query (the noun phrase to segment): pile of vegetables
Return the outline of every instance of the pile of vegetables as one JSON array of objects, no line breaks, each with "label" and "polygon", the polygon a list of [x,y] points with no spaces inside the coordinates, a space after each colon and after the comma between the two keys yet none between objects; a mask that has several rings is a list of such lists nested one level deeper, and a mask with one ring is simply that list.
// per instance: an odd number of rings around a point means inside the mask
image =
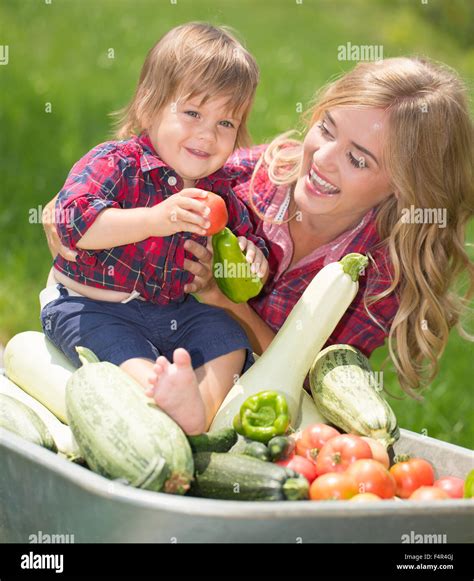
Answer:
[{"label": "pile of vegetables", "polygon": [[[320,351],[358,291],[358,275],[367,263],[366,257],[350,253],[340,261],[326,266],[313,279],[267,350],[231,389],[214,419],[210,433],[186,437],[178,425],[145,396],[142,388],[118,367],[98,360],[88,349],[77,348],[83,366],[75,370],[65,358],[41,333],[27,332],[13,337],[6,347],[4,355],[7,378],[0,376],[0,426],[69,459],[82,461],[92,470],[106,477],[148,490],[228,500],[333,500],[374,501],[397,498],[405,500],[474,497],[474,470],[463,480],[452,476],[436,480],[433,468],[425,459],[401,457],[390,461],[389,451],[400,435],[395,415],[383,396],[367,358],[356,349],[347,345],[334,345]],[[312,399],[301,388],[309,371]]]}]

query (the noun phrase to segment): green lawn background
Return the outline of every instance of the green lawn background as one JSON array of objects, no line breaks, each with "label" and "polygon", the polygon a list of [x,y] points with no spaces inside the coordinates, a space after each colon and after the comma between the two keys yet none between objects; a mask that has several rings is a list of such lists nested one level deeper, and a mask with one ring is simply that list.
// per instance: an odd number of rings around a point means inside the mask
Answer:
[{"label": "green lawn background", "polygon": [[[40,224],[30,223],[31,210],[45,204],[60,189],[72,164],[94,145],[111,137],[108,113],[125,105],[132,95],[145,54],[158,38],[173,26],[195,19],[234,26],[261,66],[261,82],[249,126],[255,142],[263,142],[299,124],[299,108],[308,104],[316,89],[342,71],[352,68],[355,63],[337,61],[339,45],[382,45],[384,57],[420,53],[455,67],[471,87],[474,76],[474,6],[467,0],[412,2],[403,1],[279,0],[176,0],[4,0],[0,1],[1,43],[9,46],[9,65],[0,67],[1,177],[0,239],[2,251],[0,266],[0,343],[4,343],[14,334],[28,329],[40,330],[38,292],[42,289],[51,261]],[[473,448],[474,432],[471,419],[473,408],[473,346],[453,333],[440,364],[441,370],[421,404],[410,399],[390,400],[402,427]],[[391,392],[401,396],[393,371],[385,370],[384,381]],[[372,358],[374,368],[378,370],[387,350],[379,348]],[[474,240],[472,223],[468,240]]]}]

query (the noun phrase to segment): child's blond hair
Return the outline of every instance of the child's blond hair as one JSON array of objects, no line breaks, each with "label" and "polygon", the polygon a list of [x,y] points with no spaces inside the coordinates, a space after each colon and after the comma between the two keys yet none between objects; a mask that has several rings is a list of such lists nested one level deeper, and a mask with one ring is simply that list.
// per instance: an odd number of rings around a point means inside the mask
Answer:
[{"label": "child's blond hair", "polygon": [[[380,295],[363,297],[367,310],[370,305],[393,292],[397,294],[400,304],[388,334],[388,346],[402,388],[413,397],[419,398],[417,391],[431,381],[438,373],[438,362],[446,346],[451,327],[456,326],[461,336],[469,340],[474,340],[460,325],[461,316],[474,292],[474,266],[466,251],[465,237],[467,223],[474,213],[474,145],[473,124],[470,118],[466,86],[453,69],[424,58],[393,58],[380,62],[359,63],[355,68],[324,87],[316,97],[314,105],[304,117],[305,124],[311,127],[322,118],[325,111],[336,107],[380,108],[388,112],[388,136],[383,153],[383,161],[391,179],[393,191],[398,193],[398,198],[392,195],[379,205],[376,218],[381,247],[387,248],[394,271],[393,283]],[[302,143],[288,132],[275,139],[266,150],[255,170],[253,179],[264,162],[270,178],[277,185],[294,185],[299,176],[303,156]],[[412,207],[420,208],[440,208],[446,210],[447,224],[443,229],[436,222],[411,224],[402,219],[403,211]],[[460,274],[465,275],[466,290],[462,294],[453,287]],[[252,180],[250,191],[250,203],[252,196]]]},{"label": "child's blond hair", "polygon": [[206,23],[192,22],[172,29],[153,46],[146,57],[133,98],[125,108],[111,114],[118,117],[115,127],[115,137],[121,140],[144,131],[164,106],[202,94],[204,102],[218,96],[228,96],[229,111],[241,115],[241,123],[238,130],[235,147],[249,146],[251,142],[247,127],[247,119],[251,108],[259,78],[259,69],[253,56],[243,47],[229,27],[224,26],[216,27]]}]

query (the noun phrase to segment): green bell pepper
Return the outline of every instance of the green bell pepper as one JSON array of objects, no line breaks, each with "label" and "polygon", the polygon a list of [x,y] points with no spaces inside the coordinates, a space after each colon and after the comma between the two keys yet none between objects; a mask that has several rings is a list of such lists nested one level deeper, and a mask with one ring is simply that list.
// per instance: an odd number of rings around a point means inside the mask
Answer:
[{"label": "green bell pepper", "polygon": [[290,420],[287,402],[284,396],[274,391],[263,391],[247,398],[242,405],[239,412],[235,417],[233,423],[234,429],[240,434],[250,439],[265,443],[274,437],[285,433],[289,426]]},{"label": "green bell pepper", "polygon": [[234,235],[230,229],[226,227],[212,237],[213,255],[213,274],[217,284],[221,291],[231,300],[236,303],[242,303],[259,294],[263,286],[262,280],[257,275],[253,275],[250,270],[251,265],[247,261],[239,245],[238,238]]}]

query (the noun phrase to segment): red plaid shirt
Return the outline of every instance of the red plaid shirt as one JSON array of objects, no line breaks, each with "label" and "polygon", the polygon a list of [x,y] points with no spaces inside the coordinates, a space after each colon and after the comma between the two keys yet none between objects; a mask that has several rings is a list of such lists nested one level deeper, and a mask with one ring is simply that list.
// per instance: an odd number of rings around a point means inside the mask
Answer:
[{"label": "red plaid shirt", "polygon": [[[374,249],[379,240],[375,224],[376,209],[369,211],[355,228],[344,233],[335,240],[317,249],[289,269],[293,251],[293,244],[287,224],[272,224],[261,220],[254,212],[249,204],[250,179],[257,161],[266,149],[265,145],[236,151],[228,161],[225,167],[234,173],[238,172],[238,182],[233,191],[248,206],[255,233],[265,239],[270,252],[268,259],[270,272],[267,282],[260,294],[248,303],[275,332],[281,327],[295,304],[315,275],[327,264],[338,260],[348,253],[372,254],[376,267],[370,262],[359,282],[359,292],[325,345],[338,343],[349,344],[359,349],[368,357],[375,348],[383,344],[398,307],[398,299],[394,293],[372,305],[369,310],[379,323],[375,323],[366,312],[363,302],[363,295],[367,292],[369,296],[385,290],[391,284],[391,269],[387,251],[382,248]],[[253,189],[253,201],[260,214],[274,218],[285,219],[289,216],[286,209],[289,200],[289,187],[277,187],[270,181],[263,163],[255,177]]]},{"label": "red plaid shirt", "polygon": [[[77,243],[93,223],[100,212],[106,208],[120,208],[151,207],[161,202],[182,189],[183,185],[182,179],[158,157],[146,133],[128,140],[105,142],[95,147],[74,165],[58,197],[56,208],[58,233],[64,245],[78,252],[77,262],[70,262],[59,256],[55,259],[54,267],[70,278],[85,285],[127,292],[137,291],[144,299],[160,304],[180,302],[185,298],[184,285],[192,281],[195,276],[184,269],[184,258],[197,259],[183,248],[184,241],[190,238],[206,246],[207,238],[190,232],[181,232],[165,237],[151,237],[139,242],[101,250],[84,250],[77,247]],[[221,169],[211,175],[197,181],[195,187],[214,192],[222,196],[226,203],[229,217],[228,227],[238,236],[245,236],[261,248],[266,257],[269,253],[262,239],[254,235],[246,206],[232,193],[231,186],[235,173]]]}]

